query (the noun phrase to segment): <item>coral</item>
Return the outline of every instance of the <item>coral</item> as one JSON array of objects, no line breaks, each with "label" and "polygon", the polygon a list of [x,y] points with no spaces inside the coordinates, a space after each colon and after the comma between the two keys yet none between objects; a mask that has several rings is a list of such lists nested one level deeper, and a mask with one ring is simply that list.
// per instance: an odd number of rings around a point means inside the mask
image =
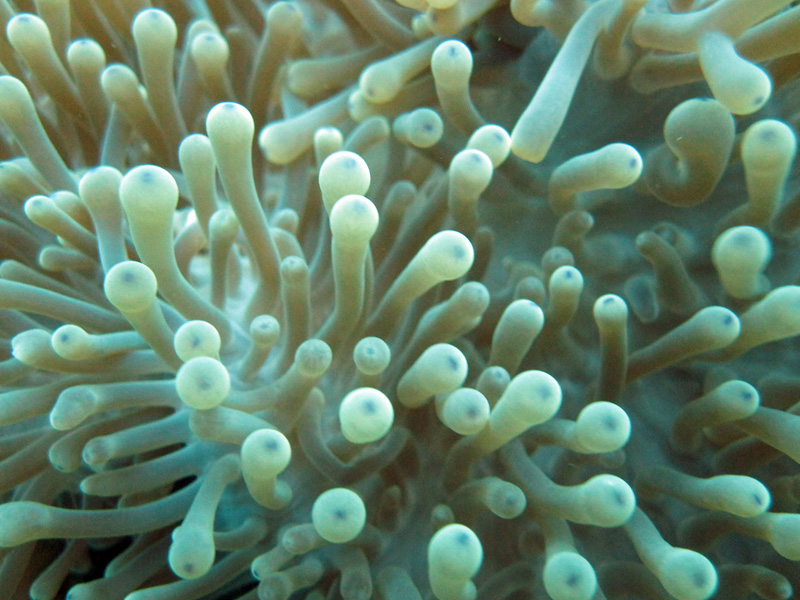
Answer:
[{"label": "coral", "polygon": [[800,180],[795,162],[800,111],[800,7],[783,0],[0,0],[0,432],[0,599],[67,600],[448,600],[787,599],[800,584]]}]

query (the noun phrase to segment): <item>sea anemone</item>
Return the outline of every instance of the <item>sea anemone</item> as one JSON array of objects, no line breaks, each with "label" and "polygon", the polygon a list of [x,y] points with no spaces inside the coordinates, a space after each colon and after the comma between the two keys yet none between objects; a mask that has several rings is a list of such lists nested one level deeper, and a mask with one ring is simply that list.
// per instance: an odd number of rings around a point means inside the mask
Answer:
[{"label": "sea anemone", "polygon": [[41,600],[421,600],[788,599],[800,581],[800,345],[800,196],[795,158],[800,110],[800,8],[785,0],[209,0],[0,0],[0,252],[0,598]]}]

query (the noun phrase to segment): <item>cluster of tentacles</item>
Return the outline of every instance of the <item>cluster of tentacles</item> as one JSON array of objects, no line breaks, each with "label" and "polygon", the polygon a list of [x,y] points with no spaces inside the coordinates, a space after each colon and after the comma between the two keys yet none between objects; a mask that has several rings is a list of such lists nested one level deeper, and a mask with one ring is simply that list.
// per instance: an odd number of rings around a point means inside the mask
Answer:
[{"label": "cluster of tentacles", "polygon": [[800,285],[800,198],[795,158],[800,110],[800,9],[783,0],[293,0],[270,3],[250,0],[0,0],[0,549],[0,597],[12,600],[326,600],[442,600],[787,599],[800,584]]}]

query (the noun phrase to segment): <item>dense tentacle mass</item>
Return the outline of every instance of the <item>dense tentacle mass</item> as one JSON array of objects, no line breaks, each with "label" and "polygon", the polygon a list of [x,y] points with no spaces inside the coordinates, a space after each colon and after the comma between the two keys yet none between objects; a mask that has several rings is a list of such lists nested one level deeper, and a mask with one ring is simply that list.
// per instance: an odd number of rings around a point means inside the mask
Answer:
[{"label": "dense tentacle mass", "polygon": [[800,112],[800,5],[784,0],[0,0],[0,600],[661,600],[786,600],[800,584],[800,182],[795,160]]}]

